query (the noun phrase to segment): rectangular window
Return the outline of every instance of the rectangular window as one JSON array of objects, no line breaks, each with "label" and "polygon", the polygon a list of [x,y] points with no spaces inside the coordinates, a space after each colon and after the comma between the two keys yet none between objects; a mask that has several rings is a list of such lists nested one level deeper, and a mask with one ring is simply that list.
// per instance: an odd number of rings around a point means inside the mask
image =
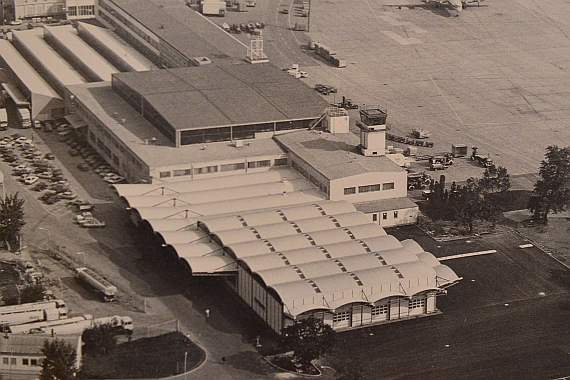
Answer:
[{"label": "rectangular window", "polygon": [[374,317],[375,316],[382,314],[387,314],[388,312],[388,305],[384,304],[382,305],[376,305],[371,308],[371,313]]},{"label": "rectangular window", "polygon": [[188,176],[192,174],[192,169],[181,169],[177,170],[173,170],[173,176],[175,177],[184,176]]},{"label": "rectangular window", "polygon": [[396,187],[395,186],[394,182],[390,182],[392,183],[385,183],[382,185],[382,189],[385,190],[392,190]]},{"label": "rectangular window", "polygon": [[32,366],[38,366],[38,360],[36,359],[31,359],[30,361]]},{"label": "rectangular window", "polygon": [[350,311],[347,311],[343,312],[335,313],[333,316],[333,322],[335,322],[335,323],[347,320],[350,320],[351,313]]},{"label": "rectangular window", "polygon": [[10,358],[10,365],[16,365],[16,358]]},{"label": "rectangular window", "polygon": [[244,170],[245,168],[245,163],[236,163],[234,164],[229,164],[221,165],[220,167],[220,171],[223,172],[235,171],[240,170]]},{"label": "rectangular window", "polygon": [[375,220],[375,223],[378,219],[378,215],[377,214],[373,214],[373,218],[372,218],[374,222]]},{"label": "rectangular window", "polygon": [[274,162],[274,166],[286,166],[287,164],[287,158],[281,158],[279,159],[275,159]]},{"label": "rectangular window", "polygon": [[359,189],[359,193],[373,192],[380,191],[380,184],[375,184],[373,185],[359,186],[358,191]]},{"label": "rectangular window", "polygon": [[29,359],[22,359],[22,365],[27,365],[25,366],[29,365]]},{"label": "rectangular window", "polygon": [[356,187],[351,187],[347,188],[344,188],[344,195],[347,195],[356,194]]},{"label": "rectangular window", "polygon": [[4,365],[8,365],[9,363],[9,358],[5,357],[3,357],[3,363]]},{"label": "rectangular window", "polygon": [[248,168],[252,169],[253,168],[271,167],[271,160],[262,160],[260,161],[256,161],[248,162]]},{"label": "rectangular window", "polygon": [[382,214],[382,218],[383,220],[387,220],[387,213],[386,212]]},{"label": "rectangular window", "polygon": [[425,306],[425,299],[423,298],[419,299],[414,299],[410,300],[409,305],[409,309],[422,308]]},{"label": "rectangular window", "polygon": [[394,219],[397,219],[398,217],[398,211],[394,211]]},{"label": "rectangular window", "polygon": [[171,172],[169,171],[167,172],[160,172],[159,175],[160,178],[169,178],[171,176]]},{"label": "rectangular window", "polygon": [[218,172],[218,167],[217,165],[215,166],[210,166],[198,168],[194,168],[194,174],[203,174],[214,173]]}]

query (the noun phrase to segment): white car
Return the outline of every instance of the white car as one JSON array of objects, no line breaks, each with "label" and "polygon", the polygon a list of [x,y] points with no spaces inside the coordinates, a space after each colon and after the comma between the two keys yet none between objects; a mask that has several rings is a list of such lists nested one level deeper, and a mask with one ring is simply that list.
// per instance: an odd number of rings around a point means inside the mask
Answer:
[{"label": "white car", "polygon": [[85,228],[102,228],[106,226],[105,222],[95,219],[91,219],[93,220],[84,221],[86,222],[81,223],[81,226]]},{"label": "white car", "polygon": [[24,183],[28,185],[32,185],[33,184],[39,180],[39,177],[34,175],[29,175],[31,176],[27,176],[24,180]]},{"label": "white car", "polygon": [[125,178],[121,176],[114,173],[110,173],[104,177],[103,180],[107,182],[112,184],[120,182],[124,180]]}]

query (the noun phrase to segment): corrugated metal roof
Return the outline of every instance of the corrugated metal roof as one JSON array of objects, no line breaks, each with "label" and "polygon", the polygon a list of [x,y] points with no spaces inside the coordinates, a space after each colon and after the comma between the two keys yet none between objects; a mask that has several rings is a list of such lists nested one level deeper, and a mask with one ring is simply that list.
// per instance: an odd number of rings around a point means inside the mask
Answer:
[{"label": "corrugated metal roof", "polygon": [[214,215],[233,214],[251,210],[256,210],[273,207],[277,208],[290,205],[296,205],[324,200],[325,195],[318,191],[306,191],[302,192],[296,192],[284,195],[275,195],[234,200],[223,201],[186,206],[166,207],[139,207],[136,209],[143,220],[150,219],[173,218],[192,218],[200,216]]},{"label": "corrugated metal roof", "polygon": [[320,133],[316,131],[302,130],[275,136],[275,138],[286,150],[294,153],[314,168],[329,180],[334,180],[372,172],[389,172],[405,174],[405,170],[397,165],[385,156],[367,157],[362,155],[356,148],[360,143],[359,137],[351,133],[341,134]]},{"label": "corrugated metal roof", "polygon": [[84,22],[79,21],[78,24],[78,31],[81,33],[87,33],[92,38],[98,41],[102,45],[114,53],[117,58],[121,60],[123,64],[131,68],[131,71],[145,71],[158,68],[153,63],[133,48],[128,45],[124,42],[120,42],[111,34],[109,30]]},{"label": "corrugated metal roof", "polygon": [[120,196],[149,195],[175,194],[200,191],[218,189],[232,187],[237,184],[242,186],[262,183],[277,182],[284,180],[290,180],[303,178],[299,173],[287,167],[288,168],[271,169],[263,172],[253,173],[247,173],[247,176],[242,173],[219,177],[188,179],[184,179],[174,182],[150,184],[116,184],[114,186]]},{"label": "corrugated metal roof", "polygon": [[381,212],[413,208],[417,209],[418,205],[413,201],[409,198],[405,197],[400,197],[398,198],[392,198],[379,200],[375,201],[354,203],[355,208],[359,211],[366,213]]},{"label": "corrugated metal roof", "polygon": [[[176,130],[186,130],[235,125],[266,123],[303,119],[317,118],[328,105],[315,91],[302,82],[270,64],[249,65],[243,64],[226,66],[206,65],[208,66],[157,70],[135,73],[123,73],[115,74],[115,78],[143,96],[166,121]],[[297,104],[291,106],[282,101],[288,98],[296,99]],[[192,105],[192,107],[177,107],[181,102]],[[266,86],[272,86],[272,91],[263,91]]]},{"label": "corrugated metal roof", "polygon": [[47,71],[51,73],[53,77],[63,85],[68,86],[80,84],[87,82],[73,67],[51,48],[43,38],[43,28],[36,28],[31,30],[21,31],[13,31],[13,40],[16,40],[28,50]]},{"label": "corrugated metal roof", "polygon": [[55,91],[33,68],[19,53],[10,42],[4,40],[0,40],[0,54],[5,62],[14,73],[24,84],[31,93],[39,94],[58,99],[61,99]]},{"label": "corrugated metal roof", "polygon": [[245,57],[246,47],[227,33],[188,7],[183,2],[179,2],[155,0],[142,2],[138,0],[111,0],[151,31],[184,55],[190,58],[205,56],[211,58],[214,62],[224,60],[228,57]]},{"label": "corrugated metal roof", "polygon": [[223,256],[221,251],[221,247],[215,243],[205,241],[207,242],[182,243],[176,244],[171,244],[171,246],[176,252],[179,258],[190,258],[210,256]]},{"label": "corrugated metal roof", "polygon": [[179,244],[190,243],[198,241],[209,241],[209,236],[205,231],[199,230],[193,229],[195,230],[175,231],[161,231],[159,232],[155,231],[155,233],[159,234],[165,242],[167,244]]},{"label": "corrugated metal roof", "polygon": [[62,340],[71,345],[77,349],[80,339],[80,335],[69,335],[53,337],[46,335],[13,334],[9,334],[7,339],[0,339],[0,353],[5,354],[19,354],[23,355],[27,354],[32,355],[43,356],[41,349],[43,348],[45,340],[52,341],[56,339]]},{"label": "corrugated metal roof", "polygon": [[112,65],[82,39],[78,35],[76,30],[72,25],[52,26],[44,25],[44,30],[47,38],[52,38],[59,43],[59,48],[65,49],[65,55],[71,55],[76,62],[80,62],[86,67],[102,81],[111,81],[112,74],[120,71]]},{"label": "corrugated metal roof", "polygon": [[214,256],[198,257],[184,257],[179,260],[185,260],[191,268],[193,274],[217,274],[225,272],[233,272],[237,271],[237,266],[236,262],[229,257],[225,256],[218,255]]},{"label": "corrugated metal roof", "polygon": [[124,197],[130,207],[136,208],[141,206],[150,207],[170,207],[182,204],[195,205],[223,201],[233,200],[271,195],[281,195],[315,189],[314,185],[305,179],[296,179],[290,181],[262,183],[240,186],[236,182],[233,187],[181,193],[176,194],[128,196]]}]

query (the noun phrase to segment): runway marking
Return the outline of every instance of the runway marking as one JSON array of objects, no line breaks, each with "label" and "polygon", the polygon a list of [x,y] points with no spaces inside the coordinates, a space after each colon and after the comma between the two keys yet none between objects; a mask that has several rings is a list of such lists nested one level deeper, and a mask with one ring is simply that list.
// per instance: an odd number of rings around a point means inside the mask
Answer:
[{"label": "runway marking", "polygon": [[488,250],[484,251],[481,251],[468,253],[460,254],[449,256],[438,258],[439,261],[443,261],[461,258],[468,257],[484,255],[496,253],[498,251],[494,250]]}]

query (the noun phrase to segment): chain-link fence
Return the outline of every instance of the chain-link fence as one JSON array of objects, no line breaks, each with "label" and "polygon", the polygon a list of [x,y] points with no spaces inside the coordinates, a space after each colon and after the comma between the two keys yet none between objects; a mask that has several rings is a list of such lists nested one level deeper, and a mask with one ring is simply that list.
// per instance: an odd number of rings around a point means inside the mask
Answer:
[{"label": "chain-link fence", "polygon": [[136,328],[133,333],[132,339],[147,338],[153,337],[161,335],[172,332],[178,332],[180,327],[179,321],[175,319],[143,327]]}]

